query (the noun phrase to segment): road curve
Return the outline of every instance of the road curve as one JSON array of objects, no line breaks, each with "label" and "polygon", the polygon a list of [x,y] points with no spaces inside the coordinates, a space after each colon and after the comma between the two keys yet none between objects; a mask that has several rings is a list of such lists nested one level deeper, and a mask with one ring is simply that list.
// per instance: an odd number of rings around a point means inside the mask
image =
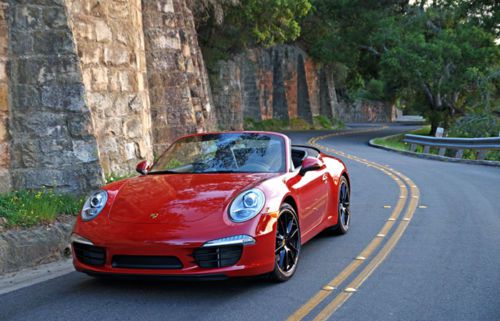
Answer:
[{"label": "road curve", "polygon": [[[316,143],[392,168],[412,180],[419,189],[418,207],[398,243],[381,264],[330,318],[342,320],[500,320],[500,169],[491,167],[450,163],[414,158],[369,147],[366,142],[371,138],[407,131],[408,127],[389,127],[382,129],[357,128],[354,133],[326,138]],[[292,315],[331,280],[342,272],[374,238],[387,221],[399,201],[400,187],[386,172],[342,156],[351,172],[353,218],[350,232],[344,236],[320,235],[304,246],[297,272],[293,279],[283,284],[273,284],[260,279],[207,282],[123,281],[101,282],[75,272],[52,280],[0,296],[0,320],[272,320],[284,320]],[[307,314],[304,320],[311,320],[318,316],[332,301],[370,263],[368,259],[336,290]],[[300,133],[288,133],[296,143],[307,143],[311,138],[328,134],[325,132],[304,132]]]}]

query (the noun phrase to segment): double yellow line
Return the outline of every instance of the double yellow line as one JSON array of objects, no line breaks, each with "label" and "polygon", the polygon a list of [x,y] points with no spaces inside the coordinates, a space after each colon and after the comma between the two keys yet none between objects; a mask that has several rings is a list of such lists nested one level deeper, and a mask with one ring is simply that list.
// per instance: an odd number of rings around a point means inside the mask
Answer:
[{"label": "double yellow line", "polygon": [[[345,302],[352,296],[385,259],[396,245],[408,226],[417,207],[420,195],[418,187],[409,178],[389,167],[382,165],[318,144],[317,142],[334,136],[347,135],[362,133],[380,130],[382,128],[371,128],[362,130],[331,134],[315,137],[309,140],[309,144],[323,150],[358,162],[381,171],[392,179],[399,187],[399,199],[394,209],[384,225],[372,240],[347,267],[336,276],[287,319],[287,321],[294,321],[301,320],[308,315],[319,305],[333,294],[337,293],[315,317],[314,321],[326,320]],[[350,277],[365,263],[364,267],[346,287],[342,285]],[[374,252],[380,247],[384,239],[388,240],[374,257]],[[403,210],[408,203],[402,219],[398,221]],[[394,232],[389,237],[392,227],[398,224]],[[408,197],[408,187],[410,191],[410,197]]]}]

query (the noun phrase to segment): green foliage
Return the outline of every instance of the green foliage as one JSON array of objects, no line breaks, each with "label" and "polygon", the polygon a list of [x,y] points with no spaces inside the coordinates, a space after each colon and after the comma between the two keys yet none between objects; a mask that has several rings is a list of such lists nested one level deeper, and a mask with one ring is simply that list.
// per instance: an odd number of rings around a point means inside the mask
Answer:
[{"label": "green foliage", "polygon": [[242,0],[242,6],[236,15],[238,20],[248,24],[248,28],[257,44],[261,44],[267,46],[288,41],[297,39],[300,35],[301,29],[298,19],[306,16],[311,8],[311,3],[307,0]]},{"label": "green foliage", "polygon": [[296,130],[326,129],[340,129],[345,127],[344,123],[338,119],[329,119],[324,116],[320,115],[318,116],[314,116],[313,121],[313,126],[306,121],[300,118],[293,118],[288,121],[279,119],[272,119],[257,121],[251,118],[244,118],[244,130],[271,131]]},{"label": "green foliage", "polygon": [[259,121],[255,121],[254,119],[248,117],[244,119],[244,126],[245,130],[268,131],[276,131],[283,130],[288,128],[289,124],[286,120],[276,119],[271,119]]},{"label": "green foliage", "polygon": [[83,199],[76,198],[72,196],[63,194],[57,194],[50,190],[41,190],[39,191],[19,191],[6,194],[0,195],[0,217],[7,219],[7,227],[30,227],[41,223],[46,224],[54,222],[58,215],[77,215],[80,211],[83,204]]},{"label": "green foliage", "polygon": [[313,117],[313,129],[341,129],[345,128],[345,126],[344,122],[340,119],[335,117],[331,119],[327,118],[327,117],[322,115],[318,115]]},{"label": "green foliage", "polygon": [[314,129],[314,126],[313,126],[306,121],[300,118],[292,118],[291,120],[290,118],[288,129],[293,130],[307,130]]},{"label": "green foliage", "polygon": [[333,128],[333,124],[331,120],[326,117],[322,115],[318,115],[313,117],[313,121],[314,127],[318,128],[322,128],[329,129]]},{"label": "green foliage", "polygon": [[129,174],[123,175],[119,175],[111,174],[105,177],[105,183],[108,184],[115,182],[135,176],[136,175],[131,173]]},{"label": "green foliage", "polygon": [[198,39],[202,48],[207,67],[212,74],[216,72],[216,62],[220,60],[227,60],[231,55],[249,47],[258,45],[269,46],[296,40],[301,32],[300,20],[307,15],[311,8],[310,0],[240,0],[238,1],[223,1],[212,7],[208,6],[206,10],[198,14]]},{"label": "green foliage", "polygon": [[481,96],[477,89],[478,82],[490,73],[500,59],[500,52],[495,44],[494,36],[479,27],[451,20],[446,11],[440,11],[434,8],[430,8],[423,12],[418,12],[409,16],[405,22],[391,48],[383,53],[380,64],[382,76],[397,90],[395,94],[403,99],[421,104],[421,109],[424,114],[429,117],[435,126],[439,124],[447,128],[453,115],[467,113],[467,108],[478,104]]},{"label": "green foliage", "polygon": [[354,100],[358,99],[375,100],[381,101],[390,99],[386,93],[386,85],[383,80],[375,79],[371,79],[366,83],[359,74],[356,78],[358,83],[354,85],[351,81],[351,87],[349,91],[349,98]]},{"label": "green foliage", "polygon": [[[375,144],[398,150],[409,151],[410,149],[410,145],[402,141],[404,138],[404,134],[396,135],[374,139]],[[417,135],[429,135],[430,131],[430,126],[425,126],[421,128],[410,132],[409,133]],[[423,148],[420,147],[416,152],[422,152]]]},{"label": "green foliage", "polygon": [[312,12],[304,22],[301,40],[315,59],[327,65],[335,64],[345,66],[348,71],[344,81],[339,88],[347,87],[345,91],[350,99],[364,98],[400,101],[400,106],[419,112],[431,120],[434,130],[438,124],[447,128],[455,117],[479,110],[487,110],[499,106],[498,93],[500,70],[500,50],[496,42],[499,32],[498,23],[499,3],[491,0],[474,1],[442,0],[413,2],[396,0],[379,1],[373,0],[314,0]]},{"label": "green foliage", "polygon": [[480,114],[478,115],[470,115],[459,118],[455,122],[451,127],[448,133],[450,137],[497,137],[500,133],[500,122],[499,118],[494,116],[490,114]]},{"label": "green foliage", "polygon": [[[410,144],[403,142],[404,134],[400,134],[391,136],[378,138],[374,139],[374,143],[385,147],[397,150],[408,151],[410,150]],[[500,151],[491,150],[487,153],[485,159],[495,161],[500,161]],[[463,159],[475,160],[477,156],[477,152],[473,150],[464,150]],[[425,126],[420,129],[410,132],[411,134],[422,135],[429,135],[431,127],[429,126]],[[451,157],[455,157],[456,151],[451,149],[447,149],[445,156]],[[430,148],[430,154],[438,154],[438,148]],[[423,146],[417,146],[416,153],[423,153]],[[463,135],[458,137],[464,137]]]}]

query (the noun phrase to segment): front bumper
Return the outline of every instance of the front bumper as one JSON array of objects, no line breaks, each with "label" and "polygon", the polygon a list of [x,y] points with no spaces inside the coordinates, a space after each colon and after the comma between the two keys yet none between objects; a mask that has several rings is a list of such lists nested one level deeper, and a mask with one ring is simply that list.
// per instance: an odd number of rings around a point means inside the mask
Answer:
[{"label": "front bumper", "polygon": [[[272,271],[274,267],[274,259],[275,238],[274,233],[266,233],[254,237],[256,243],[248,245],[226,245],[211,247],[203,247],[204,243],[198,242],[173,241],[165,242],[151,242],[145,241],[138,243],[125,242],[121,243],[116,241],[96,243],[88,237],[89,244],[76,238],[72,244],[73,254],[73,262],[76,270],[90,274],[135,275],[151,276],[192,277],[236,277],[260,275]],[[119,258],[132,258],[132,265],[120,265]],[[241,253],[235,261],[231,261],[237,251],[237,247],[241,249]],[[144,257],[147,262],[155,261],[155,267],[144,265]],[[89,252],[82,256],[82,249],[88,248]]]}]

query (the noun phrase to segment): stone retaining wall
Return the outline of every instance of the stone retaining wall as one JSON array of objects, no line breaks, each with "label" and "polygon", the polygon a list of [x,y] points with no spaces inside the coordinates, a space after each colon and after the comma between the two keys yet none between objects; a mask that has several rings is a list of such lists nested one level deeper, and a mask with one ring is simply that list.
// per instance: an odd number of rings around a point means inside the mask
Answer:
[{"label": "stone retaining wall", "polygon": [[197,36],[192,12],[184,0],[144,0],[143,5],[143,17],[147,59],[148,79],[151,101],[151,112],[153,125],[154,151],[158,154],[170,144],[174,138],[190,133],[215,129],[215,118],[211,115],[212,107],[210,88],[201,51],[198,45]]},{"label": "stone retaining wall", "polygon": [[65,220],[54,224],[50,226],[43,226],[27,230],[12,230],[0,233],[0,275],[5,273],[14,272],[24,268],[32,267],[41,264],[51,262],[70,255],[69,240],[74,223],[75,218],[68,218]]},{"label": "stone retaining wall", "polygon": [[140,159],[152,159],[151,140],[151,122],[147,89],[145,84],[146,74],[146,61],[142,25],[141,4],[140,0],[118,1],[94,1],[66,0],[66,6],[79,58],[86,98],[91,113],[101,166],[104,172],[122,175],[132,172]]},{"label": "stone retaining wall", "polygon": [[287,119],[299,117],[311,122],[315,114],[341,118],[346,121],[384,121],[389,113],[384,105],[362,103],[358,105],[344,106],[337,101],[332,72],[315,64],[299,46],[286,45],[249,50],[219,65],[220,72],[213,86],[213,96],[198,41],[191,7],[197,5],[196,1],[177,0],[0,0],[0,193],[12,189],[35,189],[46,187],[62,192],[82,193],[101,186],[106,176],[119,176],[132,173],[137,162],[161,154],[174,139],[184,134],[221,129],[242,129],[244,116],[259,120],[274,118]]},{"label": "stone retaining wall", "polygon": [[98,186],[102,181],[96,141],[91,121],[91,116],[85,100],[85,88],[81,75],[79,62],[71,30],[68,25],[66,10],[60,1],[44,0],[29,2],[10,0],[6,9],[9,34],[8,48],[9,56],[9,66],[8,70],[10,101],[9,129],[10,133],[10,170],[14,189],[34,189],[44,186],[67,192],[75,192],[84,191]]},{"label": "stone retaining wall", "polygon": [[9,108],[8,99],[8,78],[7,74],[8,56],[8,32],[6,20],[6,14],[5,10],[7,6],[5,3],[0,3],[0,193],[8,191],[11,187],[11,183],[9,170],[10,161],[9,144],[8,121]]},{"label": "stone retaining wall", "polygon": [[53,188],[57,191],[81,193],[101,186],[105,176],[131,174],[140,159],[153,159],[153,150],[159,155],[178,135],[213,129],[215,125],[207,75],[196,36],[193,16],[185,0],[38,0],[34,1],[0,0],[0,193],[10,189],[35,189],[43,187]]}]

